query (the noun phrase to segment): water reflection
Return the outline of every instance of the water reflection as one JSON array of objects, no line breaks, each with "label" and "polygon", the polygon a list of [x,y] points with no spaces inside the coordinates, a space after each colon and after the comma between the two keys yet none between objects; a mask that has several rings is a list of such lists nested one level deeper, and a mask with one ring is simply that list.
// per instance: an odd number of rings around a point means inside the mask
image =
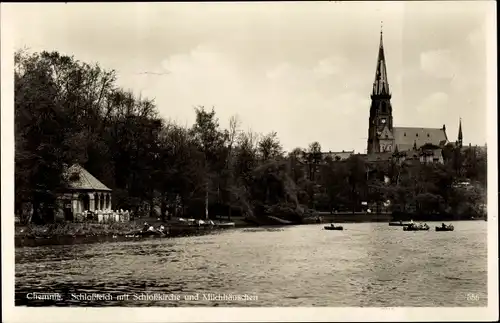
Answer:
[{"label": "water reflection", "polygon": [[[261,230],[235,229],[212,235],[171,239],[155,239],[84,244],[16,248],[16,305],[43,306],[318,306],[487,306],[486,221],[454,222],[455,232],[403,232],[400,227],[390,227],[385,224],[346,224],[344,231],[322,231],[323,225],[284,227],[279,230]],[[25,295],[34,292],[61,292],[61,300],[28,300]],[[111,294],[113,299],[93,300],[76,299],[71,295],[79,293]],[[147,297],[147,293],[162,295],[172,294],[179,295],[180,300]],[[205,299],[204,294],[226,295],[226,299]],[[479,296],[477,301],[467,301],[467,293]],[[117,295],[129,294],[129,299],[117,299]],[[242,300],[242,294],[259,298]],[[146,295],[145,299],[137,299],[139,295]],[[199,300],[192,299],[198,293]]]}]

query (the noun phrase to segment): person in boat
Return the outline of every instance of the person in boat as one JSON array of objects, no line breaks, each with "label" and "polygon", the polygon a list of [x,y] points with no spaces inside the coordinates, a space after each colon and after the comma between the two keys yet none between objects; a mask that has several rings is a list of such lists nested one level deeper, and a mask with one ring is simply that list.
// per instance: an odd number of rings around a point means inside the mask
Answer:
[{"label": "person in boat", "polygon": [[445,223],[442,223],[441,227],[443,228],[447,228],[446,227]]},{"label": "person in boat", "polygon": [[147,231],[151,231],[151,232],[155,231],[154,227],[152,225],[148,227],[150,228],[147,229]]},{"label": "person in boat", "polygon": [[165,227],[162,225],[161,224],[158,230],[158,232],[163,233],[164,233]]},{"label": "person in boat", "polygon": [[143,226],[142,232],[143,231],[144,232],[148,231],[149,227],[150,227],[148,223],[146,221]]}]

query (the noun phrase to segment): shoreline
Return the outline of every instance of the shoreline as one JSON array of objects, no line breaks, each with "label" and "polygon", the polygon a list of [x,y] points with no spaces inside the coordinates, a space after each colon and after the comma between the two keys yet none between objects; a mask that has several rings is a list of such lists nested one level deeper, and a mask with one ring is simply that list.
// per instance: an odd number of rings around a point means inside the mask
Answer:
[{"label": "shoreline", "polygon": [[[148,239],[166,239],[190,236],[195,236],[215,233],[233,228],[215,227],[205,227],[178,225],[166,223],[158,222],[164,225],[168,230],[168,234],[163,236],[141,237],[131,234],[141,230],[143,226],[144,218],[139,221],[134,221],[127,223],[114,223],[108,224],[86,223],[68,223],[41,225],[16,225],[14,237],[16,247],[51,245],[78,244],[83,244],[101,242],[134,241]],[[150,222],[150,224],[157,227],[157,223]],[[242,227],[241,225],[234,227]]]},{"label": "shoreline", "polygon": [[[156,228],[162,225],[175,235],[181,232],[206,231],[211,231],[223,229],[219,227],[187,225],[165,221],[165,222],[156,219],[146,218],[141,218],[128,222],[116,223],[103,223],[81,222],[83,223],[68,222],[40,225],[31,224],[25,225],[15,223],[14,237],[27,239],[34,238],[69,237],[109,236],[119,236],[128,235],[135,232],[141,231],[145,222]],[[250,224],[239,221],[230,221],[235,224],[234,227],[240,227],[253,226]]]},{"label": "shoreline", "polygon": [[[222,230],[227,228],[205,226],[181,225],[174,223],[162,222],[157,220],[139,219],[125,223],[76,223],[72,222],[40,225],[36,225],[32,224],[28,225],[15,224],[14,235],[15,239],[33,239],[44,238],[67,237],[112,236],[122,236],[139,231],[143,228],[143,223],[146,222],[155,227],[163,224],[173,236],[178,236],[179,234],[186,233],[204,231],[215,231]],[[386,223],[400,221],[395,219],[345,219],[335,218],[337,214],[321,214],[322,222],[312,222],[281,224],[265,224],[251,223],[238,219],[230,222],[236,224],[232,228],[239,228],[269,226],[281,226],[300,225],[321,224],[333,222],[338,223]],[[417,222],[468,221],[484,221],[484,218],[476,218],[446,219],[413,219]]]},{"label": "shoreline", "polygon": [[[86,223],[67,223],[43,225],[22,225],[16,224],[14,237],[15,243],[15,247],[33,247],[49,245],[60,245],[83,244],[110,242],[137,241],[148,239],[168,239],[211,234],[216,234],[230,229],[241,228],[278,227],[301,225],[324,224],[330,222],[296,224],[282,225],[259,225],[237,222],[234,227],[203,227],[179,225],[159,222],[168,227],[168,234],[164,236],[154,236],[148,237],[130,236],[130,232],[135,232],[141,230],[144,219],[125,223],[114,223],[108,224]],[[350,221],[348,222],[340,221],[334,223],[340,223],[344,224],[375,223],[379,224],[393,222],[391,221]],[[453,221],[485,221],[482,219],[462,219]],[[415,221],[418,222],[442,222],[442,220],[429,220],[427,221]]]}]

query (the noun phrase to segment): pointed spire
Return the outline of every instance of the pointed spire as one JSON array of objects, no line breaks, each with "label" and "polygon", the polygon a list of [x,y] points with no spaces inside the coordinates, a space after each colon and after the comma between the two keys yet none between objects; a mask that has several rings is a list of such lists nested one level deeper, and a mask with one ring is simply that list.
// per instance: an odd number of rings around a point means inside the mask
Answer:
[{"label": "pointed spire", "polygon": [[393,155],[397,157],[399,156],[399,152],[398,145],[395,145],[395,146],[394,150]]},{"label": "pointed spire", "polygon": [[381,26],[380,37],[380,41],[375,78],[373,86],[373,91],[372,95],[390,95],[389,86],[387,74],[384,49],[383,44],[383,37],[382,24]]},{"label": "pointed spire", "polygon": [[463,143],[463,136],[462,132],[461,117],[459,120],[459,126],[457,142],[457,146],[462,147]]}]

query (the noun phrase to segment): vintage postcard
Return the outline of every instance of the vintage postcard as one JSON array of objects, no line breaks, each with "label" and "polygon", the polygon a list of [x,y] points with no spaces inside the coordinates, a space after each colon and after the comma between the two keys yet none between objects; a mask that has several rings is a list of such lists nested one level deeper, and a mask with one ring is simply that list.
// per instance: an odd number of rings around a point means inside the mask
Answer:
[{"label": "vintage postcard", "polygon": [[3,3],[1,7],[2,219],[2,301],[4,322],[323,321],[391,321],[498,320],[498,240],[496,3],[491,1],[319,2],[67,3]]}]

